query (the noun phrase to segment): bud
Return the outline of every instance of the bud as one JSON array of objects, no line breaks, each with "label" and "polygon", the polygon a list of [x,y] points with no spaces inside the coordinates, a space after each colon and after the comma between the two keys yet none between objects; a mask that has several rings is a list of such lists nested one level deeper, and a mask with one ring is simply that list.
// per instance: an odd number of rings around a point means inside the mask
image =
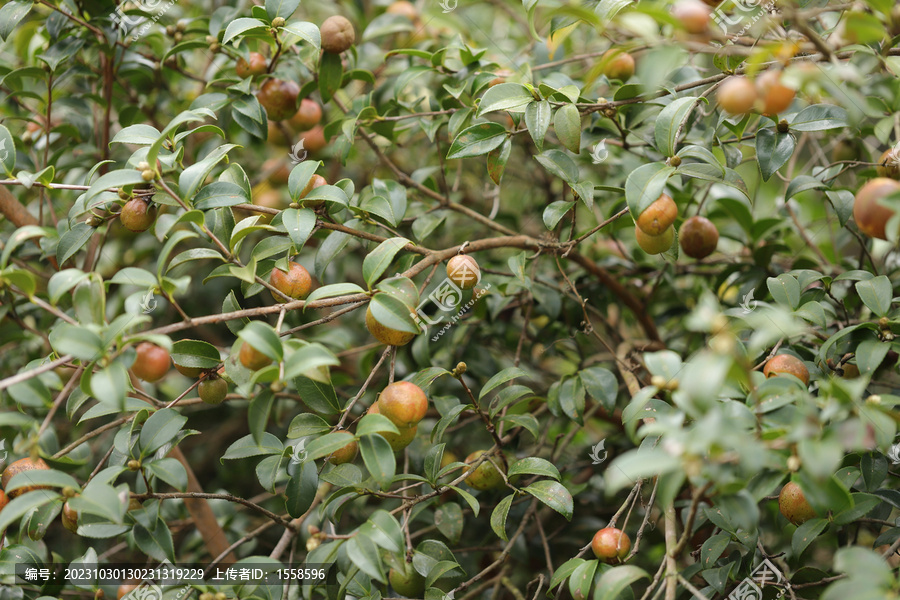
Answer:
[{"label": "bud", "polygon": [[105,596],[103,589],[98,588],[95,593],[94,595],[94,599],[97,600],[102,600]]},{"label": "bud", "polygon": [[153,171],[148,168],[149,169],[146,169],[141,172],[141,176],[144,181],[148,182],[152,181],[155,177],[155,175],[154,171]]},{"label": "bud", "polygon": [[173,37],[176,32],[176,28],[172,25],[168,25],[167,27],[166,25],[166,34],[171,37],[172,35]]},{"label": "bud", "polygon": [[209,592],[204,592],[199,595],[198,600],[214,600],[215,597],[213,593]]},{"label": "bud", "polygon": [[467,366],[465,362],[459,362],[456,367],[456,371],[460,374],[464,374],[467,370]]},{"label": "bud", "polygon": [[865,403],[871,405],[880,405],[882,400],[880,395],[870,395],[870,396],[866,398]]},{"label": "bud", "polygon": [[785,133],[789,131],[789,126],[788,122],[784,119],[783,119],[777,123],[777,131],[781,133]]},{"label": "bud", "polygon": [[127,201],[131,199],[131,195],[127,192],[121,189],[118,192],[118,194],[119,198],[125,201]]},{"label": "bud", "polygon": [[211,45],[218,42],[218,41],[217,37],[211,35],[207,35],[209,36],[206,36],[205,40],[207,44]]},{"label": "bud", "polygon": [[75,489],[70,486],[66,486],[62,488],[62,495],[67,498],[69,498],[73,497],[77,494]]},{"label": "bud", "polygon": [[141,461],[134,459],[132,459],[127,462],[127,468],[132,471],[136,471],[140,470],[142,466]]},{"label": "bud", "polygon": [[670,157],[668,160],[669,166],[678,168],[682,163],[682,159],[678,156],[677,155]]},{"label": "bud", "polygon": [[275,381],[270,384],[270,390],[274,393],[278,393],[284,390],[285,386],[284,382],[280,381]]},{"label": "bud", "polygon": [[176,32],[173,36],[173,38],[176,43],[180,43],[183,39],[183,34],[179,31],[180,32]]},{"label": "bud", "polygon": [[179,19],[176,24],[176,27],[178,32],[182,32],[186,31],[188,24],[188,22],[184,19]]},{"label": "bud", "polygon": [[215,42],[210,45],[210,51],[214,53],[218,53],[219,52],[221,47],[219,43]]},{"label": "bud", "polygon": [[890,320],[886,317],[881,317],[878,322],[879,326],[882,328],[886,328],[890,326]]},{"label": "bud", "polygon": [[795,455],[793,455],[788,458],[787,463],[787,467],[790,472],[796,472],[800,469],[801,461],[799,457]]},{"label": "bud", "polygon": [[137,166],[137,170],[142,171],[149,169],[150,167],[149,163],[146,161],[140,161]]},{"label": "bud", "polygon": [[227,599],[227,595],[223,592],[216,592],[214,596],[215,600],[225,600]]},{"label": "bud", "polygon": [[285,19],[282,17],[277,17],[272,20],[272,27],[279,28],[279,27],[283,27],[285,24]]},{"label": "bud", "polygon": [[667,381],[665,377],[660,375],[653,375],[650,381],[651,385],[660,389],[667,389]]}]

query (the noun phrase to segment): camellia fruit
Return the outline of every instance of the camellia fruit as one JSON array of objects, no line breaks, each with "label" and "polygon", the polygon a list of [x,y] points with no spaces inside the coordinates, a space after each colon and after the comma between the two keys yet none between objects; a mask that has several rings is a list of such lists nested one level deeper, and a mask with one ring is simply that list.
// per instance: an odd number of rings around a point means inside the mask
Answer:
[{"label": "camellia fruit", "polygon": [[377,402],[380,413],[389,419],[399,428],[408,428],[418,424],[424,417],[428,408],[428,402],[425,393],[419,386],[407,381],[400,381],[389,385],[382,391]]},{"label": "camellia fruit", "polygon": [[681,0],[673,6],[671,13],[682,25],[687,32],[694,34],[702,34],[708,32],[711,13],[710,7],[698,0]]},{"label": "camellia fruit", "polygon": [[350,48],[355,41],[355,32],[353,27],[349,20],[337,14],[326,19],[322,24],[320,28],[321,40],[321,47],[324,52],[339,54]]},{"label": "camellia fruit", "polygon": [[772,357],[767,363],[762,371],[767,378],[784,374],[792,375],[800,379],[805,385],[809,385],[809,372],[803,361],[796,357],[788,354],[783,354]]},{"label": "camellia fruit", "polygon": [[5,506],[9,503],[9,498],[5,492],[1,489],[0,490],[0,511],[2,511]]},{"label": "camellia fruit", "polygon": [[783,516],[793,524],[798,526],[811,519],[817,516],[812,507],[807,500],[801,488],[795,482],[788,482],[782,489],[779,495],[779,510]]},{"label": "camellia fruit", "polygon": [[663,193],[641,213],[636,221],[636,225],[646,234],[652,236],[657,236],[661,235],[674,223],[677,216],[677,206],[671,197]]},{"label": "camellia fruit", "polygon": [[216,375],[212,375],[204,379],[199,383],[198,390],[198,395],[204,403],[212,405],[219,405],[225,400],[228,389],[228,385],[226,380]]},{"label": "camellia fruit", "polygon": [[685,221],[682,225],[679,234],[679,241],[682,251],[688,256],[697,259],[705,258],[714,252],[717,246],[719,234],[714,224],[708,219],[702,216],[693,216]]},{"label": "camellia fruit", "polygon": [[732,115],[740,115],[749,113],[754,107],[758,96],[756,87],[745,77],[739,76],[732,76],[725,81],[718,89],[717,94],[717,101],[724,111]]},{"label": "camellia fruit", "polygon": [[250,76],[260,75],[266,73],[267,69],[266,59],[261,53],[255,52],[250,52],[248,61],[242,57],[238,59],[236,66],[237,75],[243,79]]},{"label": "camellia fruit", "polygon": [[756,80],[756,88],[759,96],[763,104],[762,113],[767,116],[780,113],[786,110],[792,102],[795,96],[795,91],[780,82],[781,72],[777,70],[770,70],[759,76]]},{"label": "camellia fruit", "polygon": [[300,105],[296,113],[289,120],[290,125],[300,130],[307,130],[317,125],[321,122],[323,114],[322,109],[318,103],[307,98],[301,100]]},{"label": "camellia fruit", "polygon": [[419,19],[419,15],[418,11],[412,3],[407,0],[396,0],[384,11],[388,14],[398,14],[406,17],[411,21],[415,22]]},{"label": "camellia fruit", "polygon": [[369,331],[377,340],[383,344],[391,346],[402,346],[407,344],[413,340],[415,333],[400,331],[386,326],[377,321],[371,310],[371,306],[367,310],[365,320],[366,326]]},{"label": "camellia fruit", "polygon": [[593,552],[596,557],[604,562],[611,563],[619,562],[627,556],[631,549],[631,541],[628,535],[624,532],[617,528],[611,527],[607,527],[596,532],[592,539],[591,546]]},{"label": "camellia fruit", "polygon": [[304,132],[300,135],[300,139],[303,143],[303,148],[308,151],[314,153],[326,148],[327,142],[324,136],[324,128],[320,125],[316,125],[316,126]]},{"label": "camellia fruit", "polygon": [[[473,470],[471,466],[466,467],[466,472],[470,473],[464,481],[471,487],[478,490],[486,490],[501,487],[504,483],[504,479],[502,473],[488,460],[486,460]],[[468,466],[475,462],[486,451],[481,450],[473,452],[464,461]]]},{"label": "camellia fruit", "polygon": [[[278,290],[287,296],[294,299],[301,299],[306,297],[310,292],[312,288],[312,278],[308,271],[303,266],[298,263],[291,261],[289,264],[289,270],[286,272],[276,267],[272,271],[270,277],[270,283]],[[285,301],[277,298],[278,301]]]},{"label": "camellia fruit", "polygon": [[[0,477],[0,486],[6,491],[10,481],[15,475],[34,470],[49,470],[49,466],[40,458],[33,460],[29,457],[18,460],[7,466]],[[40,489],[51,489],[47,486],[34,485],[30,486],[19,487],[13,490],[7,492],[9,499],[13,499],[25,493]]]},{"label": "camellia fruit", "polygon": [[660,235],[656,236],[645,234],[636,224],[635,231],[637,242],[640,248],[649,254],[660,254],[669,250],[672,246],[674,239],[674,226],[671,226]]},{"label": "camellia fruit", "polygon": [[476,260],[472,257],[468,255],[456,255],[449,260],[446,268],[447,276],[451,281],[462,289],[467,290],[475,287],[480,280],[480,269]]},{"label": "camellia fruit", "polygon": [[132,372],[140,379],[151,383],[161,380],[168,372],[171,365],[171,360],[169,352],[165,349],[149,342],[141,342],[136,348],[136,358],[131,368]]},{"label": "camellia fruit", "polygon": [[879,203],[882,199],[900,190],[900,182],[888,178],[880,177],[869,181],[857,192],[853,207],[853,217],[860,231],[871,237],[886,240],[886,224],[894,214],[893,210]]},{"label": "camellia fruit", "polygon": [[327,180],[322,176],[317,174],[313,174],[309,181],[299,194],[299,198],[302,202],[304,206],[311,208],[317,208],[324,205],[325,201],[320,199],[316,200],[302,200],[316,188],[328,185]]},{"label": "camellia fruit", "polygon": [[[408,446],[415,438],[417,434],[417,425],[407,428],[398,427],[399,433],[387,432],[388,431],[379,432],[385,439],[394,452],[399,452]],[[370,406],[367,412],[373,414],[381,414],[377,401]]]},{"label": "camellia fruit", "polygon": [[73,533],[77,533],[78,521],[78,513],[66,502],[63,506],[61,516],[61,520],[64,527]]},{"label": "camellia fruit", "polygon": [[135,583],[124,583],[119,586],[117,593],[117,600],[121,600],[127,595],[138,587],[139,584]]},{"label": "camellia fruit", "polygon": [[126,203],[122,208],[119,214],[119,219],[122,225],[131,232],[141,232],[145,231],[151,227],[156,219],[157,209],[155,205],[152,205],[139,198],[133,198]]},{"label": "camellia fruit", "polygon": [[340,449],[328,456],[328,459],[332,464],[337,465],[343,464],[351,462],[356,458],[358,451],[358,444],[356,440],[353,440]]},{"label": "camellia fruit", "polygon": [[246,368],[252,370],[258,370],[266,366],[272,362],[270,358],[250,345],[246,342],[243,342],[239,352],[239,358],[242,365]]},{"label": "camellia fruit", "polygon": [[635,69],[635,62],[633,57],[629,54],[620,50],[614,49],[609,49],[601,57],[600,62],[602,71],[608,78],[626,81],[634,75]]},{"label": "camellia fruit", "polygon": [[257,98],[260,104],[265,108],[268,118],[273,121],[288,119],[297,112],[297,102],[300,91],[300,87],[294,82],[271,78],[264,83],[257,94]]},{"label": "camellia fruit", "polygon": [[405,563],[405,569],[400,569],[390,568],[388,577],[391,587],[398,593],[403,596],[410,598],[420,598],[425,589],[426,579],[416,571],[412,564]]},{"label": "camellia fruit", "polygon": [[877,161],[876,171],[879,177],[895,179],[900,179],[900,152],[890,149],[884,152]]}]

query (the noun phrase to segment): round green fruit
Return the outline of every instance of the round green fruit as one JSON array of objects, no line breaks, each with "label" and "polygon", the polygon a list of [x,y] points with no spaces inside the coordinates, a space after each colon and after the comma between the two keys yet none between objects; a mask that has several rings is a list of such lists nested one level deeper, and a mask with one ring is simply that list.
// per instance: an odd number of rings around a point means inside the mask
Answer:
[{"label": "round green fruit", "polygon": [[224,378],[216,376],[209,377],[201,381],[198,387],[198,392],[199,396],[204,403],[212,405],[217,405],[222,403],[225,399],[228,389],[228,385]]},{"label": "round green fruit", "polygon": [[391,568],[388,576],[391,587],[398,593],[403,596],[410,598],[420,598],[424,592],[426,580],[421,574],[419,574],[411,564],[406,563],[406,568],[402,570]]},{"label": "round green fruit", "polygon": [[673,244],[674,238],[674,228],[672,225],[660,235],[649,235],[643,232],[637,225],[635,231],[637,242],[640,248],[649,254],[660,254],[669,250]]},{"label": "round green fruit", "polygon": [[[466,472],[470,473],[464,481],[471,487],[478,490],[487,490],[497,488],[503,486],[504,482],[503,474],[488,460],[486,460],[473,470],[471,466],[466,468]],[[477,461],[480,456],[486,452],[482,450],[472,452],[464,461],[468,466]],[[500,464],[499,459],[493,459]]]}]

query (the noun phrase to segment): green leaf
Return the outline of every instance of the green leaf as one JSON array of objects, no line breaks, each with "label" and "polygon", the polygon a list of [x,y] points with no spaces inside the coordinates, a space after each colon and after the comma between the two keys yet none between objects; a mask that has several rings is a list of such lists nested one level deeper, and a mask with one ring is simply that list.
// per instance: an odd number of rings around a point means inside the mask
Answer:
[{"label": "green leaf", "polygon": [[488,89],[482,97],[478,106],[476,117],[480,117],[487,113],[502,110],[514,112],[522,112],[521,110],[517,110],[533,102],[534,98],[531,92],[525,85],[518,83],[501,83]]},{"label": "green leaf", "polygon": [[818,131],[843,128],[849,127],[849,122],[846,110],[836,105],[822,104],[815,104],[804,109],[794,117],[790,124],[790,130],[805,132],[810,131]]},{"label": "green leaf", "polygon": [[170,408],[163,408],[153,413],[142,426],[139,440],[142,456],[148,456],[164,445],[172,441],[187,421],[187,418],[174,409]]},{"label": "green leaf", "polygon": [[183,200],[187,202],[193,198],[211,171],[227,154],[230,150],[239,146],[235,144],[225,144],[213,150],[202,160],[186,168],[179,176],[179,189]]},{"label": "green leaf", "polygon": [[491,179],[495,184],[499,185],[508,160],[511,152],[512,143],[510,139],[506,139],[500,146],[500,147],[489,152],[487,158],[487,167],[488,173]]},{"label": "green leaf", "polygon": [[320,368],[340,365],[340,360],[326,347],[318,343],[308,343],[305,345],[292,351],[285,356],[284,363],[284,379],[289,380],[304,374],[314,376]]},{"label": "green leaf", "polygon": [[567,149],[576,154],[580,153],[581,135],[581,117],[577,107],[573,104],[567,104],[558,109],[554,117],[554,129],[560,141]]},{"label": "green leaf", "polygon": [[629,587],[640,579],[645,578],[649,579],[648,573],[642,569],[638,567],[630,565],[623,565],[614,567],[603,573],[597,583],[594,594],[593,600],[615,600],[620,598],[625,589]]},{"label": "green leaf", "polygon": [[408,239],[401,237],[395,237],[384,241],[364,258],[362,268],[363,276],[370,290],[375,282],[387,270],[394,258],[404,247],[411,243]]},{"label": "green leaf", "polygon": [[344,431],[339,431],[326,434],[306,444],[306,456],[308,460],[314,460],[328,456],[341,449],[356,439],[351,433]]},{"label": "green leaf", "polygon": [[109,144],[120,143],[136,145],[151,145],[160,137],[160,132],[154,127],[144,124],[135,124],[122,129],[115,135]]},{"label": "green leaf", "polygon": [[[90,204],[91,200],[99,194],[104,191],[111,188],[120,188],[131,185],[141,184],[145,184],[140,171],[132,168],[118,170],[112,171],[103,175],[96,180],[85,193],[83,200],[86,206]],[[0,131],[1,136],[3,131]]]},{"label": "green leaf", "polygon": [[308,208],[303,208],[297,209],[289,208],[282,211],[282,222],[290,238],[296,249],[303,248],[316,225],[316,217],[314,212]]},{"label": "green leaf", "polygon": [[530,494],[549,507],[564,516],[567,520],[571,521],[573,514],[573,499],[569,491],[561,484],[554,481],[543,480],[533,483],[523,490]]},{"label": "green leaf", "polygon": [[326,432],[330,430],[331,426],[323,419],[317,415],[310,413],[302,413],[295,416],[291,422],[287,434],[288,439],[294,439]]},{"label": "green leaf", "polygon": [[632,218],[637,219],[650,204],[659,198],[663,192],[668,178],[676,170],[660,162],[654,162],[640,166],[628,175],[625,185],[625,196]]},{"label": "green leaf", "polygon": [[113,361],[108,366],[93,374],[90,380],[90,388],[92,395],[102,402],[119,407],[123,407],[130,386],[128,373],[121,361]]},{"label": "green leaf", "polygon": [[804,523],[797,528],[793,534],[791,544],[794,555],[799,557],[812,541],[822,533],[828,525],[827,519],[815,518]]},{"label": "green leaf", "polygon": [[346,542],[347,555],[351,562],[363,572],[370,577],[384,584],[386,580],[384,573],[384,567],[382,563],[379,550],[371,538],[361,535],[357,535]]},{"label": "green leaf", "polygon": [[48,336],[52,348],[61,355],[70,354],[83,361],[93,361],[98,359],[104,351],[103,343],[99,336],[92,330],[82,326],[62,323],[51,329]]},{"label": "green leaf", "polygon": [[236,37],[251,31],[259,29],[264,29],[267,24],[258,19],[244,17],[232,20],[228,25],[226,29],[221,43],[226,44]]},{"label": "green leaf", "polygon": [[569,590],[574,600],[586,600],[590,589],[594,581],[594,577],[600,560],[588,560],[576,568],[569,577]]},{"label": "green leaf", "polygon": [[278,17],[286,19],[290,17],[293,14],[300,4],[300,0],[266,0],[265,3],[266,13],[270,21]]},{"label": "green leaf", "polygon": [[399,435],[400,432],[396,425],[387,418],[381,414],[371,413],[363,416],[358,423],[356,430],[356,435],[360,437],[382,432],[387,432]]},{"label": "green leaf", "polygon": [[796,310],[799,305],[800,299],[800,286],[797,278],[789,274],[783,273],[776,278],[767,278],[767,286],[775,301],[780,304],[790,307],[792,310]]},{"label": "green leaf", "polygon": [[262,442],[258,444],[253,440],[253,436],[249,434],[233,442],[226,451],[220,460],[223,461],[250,457],[262,455],[282,454],[284,447],[281,441],[276,437],[269,433],[264,433]]},{"label": "green leaf", "polygon": [[605,409],[610,412],[614,409],[618,390],[618,383],[614,374],[607,369],[600,367],[591,367],[581,370],[578,374],[587,393],[596,401],[602,404]]},{"label": "green leaf", "polygon": [[782,166],[789,160],[796,146],[796,140],[790,132],[781,133],[771,128],[758,130],[756,138],[756,151],[758,164],[764,181],[766,181]]},{"label": "green leaf", "polygon": [[807,190],[828,187],[825,183],[814,177],[802,175],[793,179],[790,183],[785,193],[785,201],[797,194]]},{"label": "green leaf", "polygon": [[0,10],[0,40],[6,42],[19,23],[30,11],[34,3],[29,0],[9,0]]},{"label": "green leaf", "polygon": [[318,473],[316,464],[310,461],[303,464],[294,474],[289,481],[285,489],[286,500],[285,504],[289,515],[294,518],[299,518],[308,511],[315,498],[318,487]]},{"label": "green leaf", "polygon": [[396,463],[394,454],[388,442],[380,435],[368,435],[359,439],[360,452],[367,469],[372,476],[382,489],[387,489],[394,477],[396,470]]},{"label": "green leaf", "polygon": [[587,560],[575,557],[568,560],[559,567],[553,574],[548,586],[548,592],[551,591],[570,577],[573,572],[580,566],[588,561]]},{"label": "green leaf", "polygon": [[23,471],[13,475],[6,485],[5,490],[8,493],[19,488],[34,485],[54,487],[71,487],[77,491],[80,491],[80,486],[76,480],[68,474],[55,470],[41,470],[35,469],[28,471]]},{"label": "green leaf", "polygon": [[890,309],[892,301],[892,284],[886,275],[880,275],[871,279],[864,281],[858,281],[855,285],[857,292],[864,303],[876,316],[881,317],[886,316]]},{"label": "green leaf", "polygon": [[365,293],[365,290],[356,284],[346,282],[323,286],[313,291],[306,299],[307,304],[311,303],[317,300],[353,294]]},{"label": "green leaf", "polygon": [[369,309],[376,320],[384,326],[398,331],[417,334],[420,332],[411,314],[411,308],[403,301],[393,295],[382,293],[378,293],[372,299],[369,304]]},{"label": "green leaf", "polygon": [[93,236],[95,229],[84,223],[76,223],[71,229],[62,235],[57,246],[56,252],[58,264],[62,266],[80,250],[88,241]]},{"label": "green leaf", "polygon": [[324,52],[322,55],[318,72],[319,91],[323,102],[328,103],[333,96],[341,86],[343,78],[343,65],[341,56],[339,54]]},{"label": "green leaf", "polygon": [[[4,126],[0,124],[0,163],[8,177],[13,178],[16,164],[16,150],[14,140],[8,129]],[[1,36],[8,23],[0,21],[0,34]],[[0,9],[0,17],[8,10],[10,4]],[[13,1],[13,5],[17,4]]]},{"label": "green leaf", "polygon": [[541,154],[534,157],[542,166],[555,176],[560,178],[571,186],[577,185],[579,178],[579,170],[576,164],[568,155],[561,151],[556,149],[552,149],[546,151]]},{"label": "green leaf", "polygon": [[149,473],[167,483],[174,488],[180,491],[185,491],[187,487],[188,479],[186,471],[183,465],[177,460],[173,458],[164,458],[156,460],[144,464]]},{"label": "green leaf", "polygon": [[305,41],[314,47],[318,51],[321,44],[321,35],[317,26],[313,23],[302,21],[291,21],[281,28],[281,32],[287,32]]},{"label": "green leaf", "polygon": [[663,155],[669,157],[675,154],[676,141],[675,136],[681,124],[687,117],[698,99],[697,97],[689,96],[675,99],[662,110],[656,119],[654,132],[657,149]]},{"label": "green leaf", "polygon": [[[434,517],[434,523],[438,530],[447,538],[450,543],[454,544],[458,543],[462,533],[463,525],[465,521],[460,506],[454,502],[450,502],[440,506],[435,510]],[[450,564],[455,567],[455,563]]]},{"label": "green leaf", "polygon": [[479,123],[469,127],[461,132],[453,141],[447,155],[448,160],[476,157],[490,152],[502,144],[508,135],[506,128],[497,123],[491,122],[489,123]]},{"label": "green leaf", "polygon": [[503,498],[496,506],[491,515],[490,523],[493,530],[503,541],[508,541],[508,537],[506,531],[506,524],[509,510],[515,495],[510,495]]},{"label": "green leaf", "polygon": [[9,526],[17,521],[31,510],[51,502],[62,496],[57,493],[46,490],[35,490],[23,494],[10,501],[0,513],[0,531],[6,530]]},{"label": "green leaf", "polygon": [[193,203],[194,207],[201,210],[205,210],[214,208],[227,207],[250,202],[249,198],[243,188],[237,184],[225,181],[220,181],[209,184],[201,189],[196,196]]},{"label": "green leaf", "polygon": [[341,409],[341,405],[336,396],[334,388],[330,383],[324,383],[310,379],[310,378],[301,376],[294,379],[294,386],[306,405],[313,410],[322,414],[338,414]]},{"label": "green leaf", "polygon": [[258,351],[276,362],[281,362],[284,355],[284,350],[280,338],[273,327],[261,321],[250,321],[241,331],[237,336]]},{"label": "green leaf", "polygon": [[525,122],[529,133],[538,149],[542,150],[543,146],[543,142],[551,121],[552,109],[549,101],[545,100],[533,102],[526,107],[525,112]]},{"label": "green leaf", "polygon": [[180,340],[173,343],[171,355],[173,361],[176,365],[187,368],[197,368],[205,370],[216,369],[222,361],[219,351],[215,346],[206,342],[198,340]]},{"label": "green leaf", "polygon": [[546,460],[538,457],[527,457],[517,461],[509,468],[508,476],[511,477],[515,475],[528,474],[539,475],[553,478],[558,481],[560,478],[560,474],[557,468],[553,464]]},{"label": "green leaf", "polygon": [[509,367],[492,376],[484,385],[479,395],[479,400],[483,399],[490,392],[501,385],[516,378],[523,377],[529,377],[528,373],[517,367]]},{"label": "green leaf", "polygon": [[870,339],[862,342],[857,346],[855,353],[857,366],[862,374],[871,375],[881,365],[890,349],[890,343]]}]

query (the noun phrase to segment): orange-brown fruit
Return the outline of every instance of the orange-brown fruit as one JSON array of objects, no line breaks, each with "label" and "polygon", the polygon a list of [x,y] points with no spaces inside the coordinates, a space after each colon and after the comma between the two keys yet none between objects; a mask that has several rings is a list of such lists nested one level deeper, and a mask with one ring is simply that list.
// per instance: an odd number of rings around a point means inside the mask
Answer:
[{"label": "orange-brown fruit", "polygon": [[226,397],[228,389],[228,385],[226,380],[216,375],[208,377],[201,381],[198,387],[198,395],[204,403],[212,405],[217,405],[222,403]]},{"label": "orange-brown fruit", "polygon": [[[399,452],[408,446],[415,438],[417,434],[417,425],[407,428],[398,427],[399,433],[397,434],[390,432],[380,432],[394,452]],[[370,406],[367,412],[373,414],[381,414],[377,401]]]},{"label": "orange-brown fruit", "polygon": [[138,587],[139,583],[124,583],[119,586],[117,593],[117,600],[120,600]]},{"label": "orange-brown fruit", "polygon": [[242,365],[246,368],[252,370],[258,370],[266,366],[272,362],[270,358],[250,345],[246,342],[243,341],[239,352],[239,358]]},{"label": "orange-brown fruit", "polygon": [[295,82],[269,78],[262,86],[257,94],[258,101],[265,109],[270,120],[277,121],[288,119],[296,113],[298,97],[301,89]]},{"label": "orange-brown fruit", "polygon": [[415,333],[405,332],[393,329],[384,325],[377,321],[369,307],[367,310],[365,320],[366,326],[369,331],[377,340],[383,344],[391,346],[402,346],[408,344],[415,337]]},{"label": "orange-brown fruit", "polygon": [[299,130],[307,130],[317,125],[321,122],[323,114],[321,106],[316,102],[307,98],[301,100],[299,108],[289,122],[292,126]]},{"label": "orange-brown fruit", "polygon": [[[0,487],[6,490],[11,479],[17,474],[35,470],[49,470],[49,466],[40,458],[33,460],[29,457],[25,457],[14,462],[7,466],[0,477]],[[13,499],[25,493],[40,489],[50,489],[49,487],[36,485],[20,487],[7,492],[9,499]]]},{"label": "orange-brown fruit", "polygon": [[408,428],[418,424],[426,414],[428,407],[428,401],[424,392],[419,386],[407,381],[401,381],[388,385],[382,392],[378,400],[380,413],[389,419],[399,428]]},{"label": "orange-brown fruit", "polygon": [[324,128],[320,125],[316,125],[316,126],[304,132],[300,136],[300,140],[303,141],[303,148],[308,151],[314,153],[320,151],[326,147],[327,143],[324,134]]},{"label": "orange-brown fruit", "polygon": [[757,91],[753,84],[745,77],[739,76],[732,76],[725,81],[719,88],[717,92],[717,99],[720,106],[729,114],[733,115],[748,114],[753,108],[757,99]]},{"label": "orange-brown fruit", "polygon": [[876,169],[878,176],[883,178],[900,179],[900,152],[897,152],[892,149],[888,149],[878,158]]},{"label": "orange-brown fruit", "polygon": [[353,27],[349,20],[337,14],[326,19],[322,24],[320,28],[321,38],[321,47],[325,52],[338,54],[343,52],[350,48],[355,41],[355,32]]},{"label": "orange-brown fruit", "polygon": [[677,206],[671,197],[664,193],[641,213],[636,221],[636,225],[645,233],[652,236],[658,236],[663,234],[674,222],[677,216]]},{"label": "orange-brown fruit", "polygon": [[[328,185],[327,181],[322,175],[314,174],[307,183],[305,187],[299,192],[299,199],[303,200],[312,190],[322,186]],[[306,201],[303,201],[303,205],[310,208],[317,208],[323,206],[326,202],[323,200],[310,200]]]},{"label": "orange-brown fruit", "polygon": [[358,444],[355,439],[340,449],[328,456],[328,459],[332,464],[337,465],[343,464],[351,462],[356,458],[358,451]]},{"label": "orange-brown fruit", "polygon": [[795,96],[795,91],[780,82],[781,72],[777,70],[771,70],[765,72],[756,79],[756,88],[759,96],[763,104],[762,113],[767,116],[780,113],[786,110],[792,102]]},{"label": "orange-brown fruit", "polygon": [[197,367],[192,367],[175,364],[173,358],[173,363],[175,367],[178,372],[186,377],[193,379],[199,378],[203,373],[204,369]]},{"label": "orange-brown fruit", "polygon": [[131,369],[135,376],[142,380],[149,382],[155,382],[163,378],[169,372],[171,360],[169,352],[165,349],[149,342],[141,342],[136,348],[136,357]]},{"label": "orange-brown fruit", "polygon": [[631,549],[631,541],[628,535],[624,532],[617,528],[611,527],[607,527],[596,532],[592,539],[591,546],[593,552],[596,557],[601,560],[608,563],[616,563],[620,562],[627,556]]},{"label": "orange-brown fruit", "polygon": [[773,357],[766,363],[763,372],[767,378],[784,374],[792,375],[800,379],[805,385],[809,385],[809,372],[803,361],[796,357],[786,354],[782,354]]},{"label": "orange-brown fruit", "polygon": [[155,205],[151,205],[143,200],[138,198],[133,198],[126,203],[122,208],[119,217],[121,224],[127,229],[133,232],[141,232],[145,231],[151,227],[156,219],[157,209]]},{"label": "orange-brown fruit", "polygon": [[602,55],[600,60],[602,72],[610,79],[617,79],[622,81],[626,81],[634,75],[635,69],[635,62],[633,57],[629,54],[620,50],[614,49],[609,49]]},{"label": "orange-brown fruit", "polygon": [[853,209],[853,217],[860,231],[871,237],[887,240],[886,225],[888,221],[894,214],[893,210],[880,204],[881,200],[890,195],[900,191],[900,182],[888,178],[880,177],[869,181],[856,193]]},{"label": "orange-brown fruit", "polygon": [[672,246],[674,239],[674,226],[671,226],[660,235],[656,236],[649,235],[645,233],[637,226],[635,226],[635,233],[637,242],[640,248],[649,254],[660,254],[669,250]]},{"label": "orange-brown fruit", "polygon": [[687,32],[694,34],[702,34],[708,32],[711,13],[710,7],[698,0],[681,0],[674,5],[671,12],[674,17],[679,21]]},{"label": "orange-brown fruit", "polygon": [[0,511],[2,511],[5,506],[9,503],[9,498],[5,492],[1,489],[0,490]]},{"label": "orange-brown fruit", "polygon": [[[471,465],[464,470],[471,473],[464,481],[471,487],[478,490],[485,490],[497,488],[503,486],[504,480],[502,473],[488,460],[486,460],[473,470]],[[473,464],[486,451],[482,450],[478,450],[467,456],[464,462],[468,465]],[[496,457],[495,460],[499,466],[502,464]]]},{"label": "orange-brown fruit", "polygon": [[61,516],[61,520],[64,527],[73,533],[77,533],[78,521],[78,514],[76,510],[72,508],[67,501],[63,506]]},{"label": "orange-brown fruit", "polygon": [[419,15],[418,11],[412,3],[406,0],[396,0],[386,9],[386,13],[402,15],[406,17],[411,21],[415,22],[419,20]]},{"label": "orange-brown fruit", "polygon": [[289,180],[290,170],[286,163],[286,161],[280,158],[270,158],[265,161],[261,167],[262,171],[268,174],[268,181],[274,184],[282,185],[287,184]]},{"label": "orange-brown fruit", "polygon": [[478,263],[472,256],[466,255],[456,255],[451,258],[447,264],[446,270],[448,278],[455,284],[461,288],[467,290],[476,286],[480,279],[480,269]]},{"label": "orange-brown fruit", "polygon": [[249,55],[249,61],[242,57],[238,59],[236,66],[237,75],[243,79],[250,76],[254,76],[264,74],[267,70],[266,58],[260,53],[252,51]]},{"label": "orange-brown fruit", "polygon": [[[306,297],[310,292],[312,288],[312,279],[308,271],[300,264],[293,261],[289,263],[289,270],[286,272],[278,268],[273,268],[270,277],[270,283],[277,289],[284,294],[294,299],[301,299]],[[276,298],[280,302],[284,300]]]},{"label": "orange-brown fruit", "polygon": [[717,246],[719,235],[717,228],[710,220],[702,216],[693,216],[685,221],[682,225],[679,234],[679,241],[682,251],[688,256],[697,259],[705,258],[714,252]]},{"label": "orange-brown fruit", "polygon": [[801,488],[795,482],[788,482],[782,489],[779,495],[779,509],[782,515],[793,524],[798,526],[807,521],[817,516],[812,507],[807,500]]}]

